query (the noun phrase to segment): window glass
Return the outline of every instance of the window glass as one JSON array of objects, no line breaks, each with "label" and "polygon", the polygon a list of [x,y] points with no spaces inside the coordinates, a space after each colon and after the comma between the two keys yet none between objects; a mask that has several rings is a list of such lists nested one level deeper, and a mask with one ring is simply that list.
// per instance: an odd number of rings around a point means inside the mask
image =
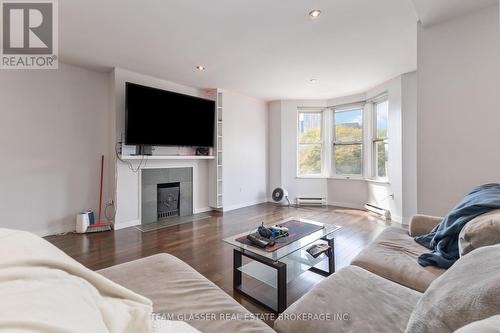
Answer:
[{"label": "window glass", "polygon": [[363,109],[356,109],[352,110],[335,112],[334,145],[333,159],[334,167],[334,173],[337,175],[362,175],[363,166],[362,166],[363,120]]},{"label": "window glass", "polygon": [[307,112],[309,113],[299,113],[299,143],[316,143],[321,142],[321,113],[313,113]]},{"label": "window glass", "polygon": [[299,145],[299,175],[316,175],[321,174],[321,158],[322,150],[321,145],[314,144],[312,145]]},{"label": "window glass", "polygon": [[354,144],[352,145],[340,145],[335,147],[335,173],[341,175],[362,175],[362,144]]},{"label": "window glass", "polygon": [[321,175],[322,171],[322,153],[323,149],[322,134],[322,112],[299,112],[298,119],[298,155],[297,153],[298,160],[298,176],[317,175]]},{"label": "window glass", "polygon": [[375,128],[373,135],[373,150],[374,160],[373,167],[374,169],[372,174],[377,178],[387,179],[388,175],[388,120],[389,104],[388,99],[374,104]]},{"label": "window glass", "polygon": [[351,142],[362,141],[363,136],[363,132],[362,119],[363,115],[362,110],[354,110],[350,111],[335,112],[335,134],[336,142]]},{"label": "window glass", "polygon": [[376,104],[376,137],[379,138],[386,138],[388,133],[388,101],[385,101],[380,103]]},{"label": "window glass", "polygon": [[375,144],[376,172],[376,177],[381,178],[386,178],[387,176],[388,158],[388,144],[383,141],[379,141],[375,143]]}]

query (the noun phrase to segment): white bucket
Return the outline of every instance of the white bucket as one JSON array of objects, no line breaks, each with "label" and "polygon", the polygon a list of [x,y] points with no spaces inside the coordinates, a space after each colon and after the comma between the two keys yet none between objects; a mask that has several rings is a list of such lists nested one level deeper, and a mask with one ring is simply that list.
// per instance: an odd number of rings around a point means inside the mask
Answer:
[{"label": "white bucket", "polygon": [[84,233],[86,232],[88,227],[91,223],[91,219],[90,215],[94,213],[91,210],[77,214],[76,221],[76,233]]}]

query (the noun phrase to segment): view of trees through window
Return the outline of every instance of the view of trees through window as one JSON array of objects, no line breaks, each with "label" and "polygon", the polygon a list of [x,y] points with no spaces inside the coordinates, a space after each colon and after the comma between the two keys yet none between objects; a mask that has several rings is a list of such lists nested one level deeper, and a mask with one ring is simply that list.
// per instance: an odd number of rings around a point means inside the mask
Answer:
[{"label": "view of trees through window", "polygon": [[334,152],[335,173],[339,175],[362,175],[362,156],[363,152],[362,148],[363,136],[363,109],[355,109],[357,110],[341,111],[335,112],[335,129]]},{"label": "view of trees through window", "polygon": [[376,128],[374,142],[375,168],[375,176],[378,178],[386,178],[388,173],[388,109],[389,105],[388,100],[383,101],[375,104]]},{"label": "view of trees through window", "polygon": [[299,121],[298,126],[299,136],[298,140],[299,144],[298,157],[298,171],[300,175],[320,175],[322,171],[322,135],[321,130],[322,116],[322,112],[301,112],[299,115]]},{"label": "view of trees through window", "polygon": [[324,147],[322,130],[323,112],[319,111],[303,111],[298,113],[298,174],[302,176],[314,175],[318,176],[323,174],[323,154],[332,154],[332,170],[326,170],[326,174],[332,174],[340,176],[363,176],[364,139],[371,140],[373,145],[369,159],[372,171],[370,175],[376,178],[385,179],[388,175],[388,125],[389,103],[387,99],[373,103],[373,113],[370,118],[374,126],[370,127],[364,138],[363,129],[364,107],[338,110],[333,110],[333,119],[327,114],[327,121],[333,120],[333,134],[328,131],[327,135],[333,135],[333,146]]}]

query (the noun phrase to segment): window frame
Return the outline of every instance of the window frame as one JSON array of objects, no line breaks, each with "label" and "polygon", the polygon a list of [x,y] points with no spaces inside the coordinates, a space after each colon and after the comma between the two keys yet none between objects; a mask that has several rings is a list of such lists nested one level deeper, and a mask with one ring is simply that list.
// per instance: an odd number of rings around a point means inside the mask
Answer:
[{"label": "window frame", "polygon": [[389,114],[389,99],[387,95],[384,95],[372,101],[372,126],[371,151],[373,156],[371,166],[371,175],[373,180],[385,182],[389,182],[389,160],[390,156],[387,157],[387,169],[386,176],[382,177],[378,176],[378,168],[377,147],[377,143],[383,142],[387,145],[388,149],[390,144],[389,139],[389,119],[387,119],[387,129],[385,137],[378,138],[378,118],[377,105],[387,102],[388,104],[388,116]]},{"label": "window frame", "polygon": [[[331,177],[335,178],[350,179],[364,179],[365,172],[364,171],[364,165],[365,159],[364,148],[365,144],[364,140],[365,136],[365,109],[363,104],[358,104],[345,107],[332,108],[332,129],[331,156]],[[362,119],[362,126],[361,124],[362,131],[361,140],[357,141],[341,142],[337,142],[336,137],[336,113],[349,112],[351,111],[361,111]],[[336,146],[348,146],[351,145],[360,145],[361,149],[361,174],[343,174],[337,173],[336,164],[335,158]]]},{"label": "window frame", "polygon": [[[325,136],[324,125],[325,116],[323,108],[300,108],[297,110],[296,137],[296,178],[324,178],[325,165],[324,161],[325,149],[324,141]],[[299,161],[300,155],[300,146],[312,146],[314,145],[320,145],[321,149],[320,158],[321,169],[319,174],[300,174],[300,165]],[[320,142],[300,142],[300,133],[299,129],[300,119],[300,115],[306,113],[313,113],[320,114]]]}]

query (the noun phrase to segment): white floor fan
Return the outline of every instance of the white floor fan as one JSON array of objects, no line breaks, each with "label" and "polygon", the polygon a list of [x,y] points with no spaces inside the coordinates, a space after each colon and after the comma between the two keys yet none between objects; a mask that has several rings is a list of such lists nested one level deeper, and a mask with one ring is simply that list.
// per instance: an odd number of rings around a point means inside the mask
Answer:
[{"label": "white floor fan", "polygon": [[272,198],[275,203],[281,206],[291,206],[290,201],[288,197],[288,192],[285,188],[278,187],[273,190],[272,194]]}]

